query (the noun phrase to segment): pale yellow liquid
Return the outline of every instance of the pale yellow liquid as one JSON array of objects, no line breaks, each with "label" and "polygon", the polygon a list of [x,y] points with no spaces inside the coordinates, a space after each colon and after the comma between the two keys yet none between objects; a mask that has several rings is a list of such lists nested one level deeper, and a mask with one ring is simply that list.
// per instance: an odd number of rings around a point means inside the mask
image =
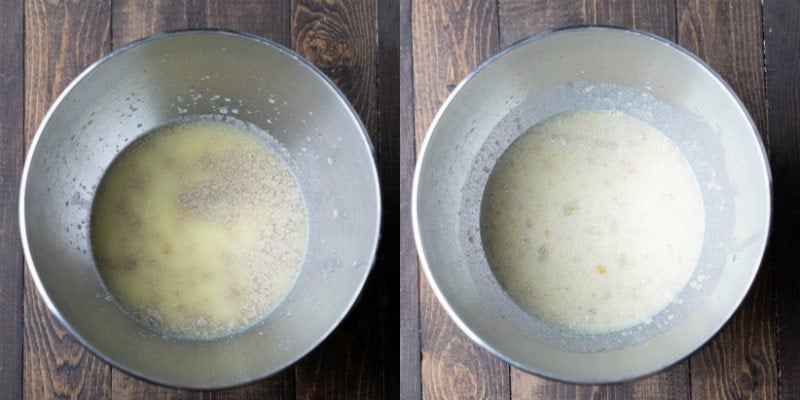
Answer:
[{"label": "pale yellow liquid", "polygon": [[277,152],[250,132],[231,123],[201,119],[167,126],[146,135],[126,148],[109,168],[98,189],[93,208],[91,226],[92,249],[101,275],[110,291],[122,305],[148,325],[175,336],[198,339],[220,337],[238,332],[256,323],[276,307],[289,291],[298,274],[306,243],[307,223],[305,207],[297,181]]},{"label": "pale yellow liquid", "polygon": [[587,110],[558,116],[538,124],[514,142],[500,158],[490,176],[484,194],[481,213],[481,234],[487,258],[497,279],[513,300],[528,312],[556,325],[584,333],[602,333],[615,331],[645,323],[670,304],[691,277],[702,247],[704,230],[704,208],[699,186],[691,167],[677,147],[656,128],[618,111]]}]

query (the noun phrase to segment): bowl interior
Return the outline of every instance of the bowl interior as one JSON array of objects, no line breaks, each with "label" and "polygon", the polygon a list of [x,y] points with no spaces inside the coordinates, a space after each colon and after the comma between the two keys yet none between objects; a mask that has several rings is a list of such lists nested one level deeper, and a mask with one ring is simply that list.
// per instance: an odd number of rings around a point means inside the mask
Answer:
[{"label": "bowl interior", "polygon": [[[589,27],[544,34],[519,43],[486,63],[460,85],[440,111],[423,146],[414,187],[414,224],[425,272],[446,309],[466,333],[483,346],[518,367],[545,376],[576,382],[609,382],[623,380],[657,371],[681,359],[704,343],[724,324],[744,297],[758,269],[767,237],[770,211],[770,177],[762,142],[745,108],[722,80],[694,57],[666,41],[645,34],[609,28]],[[690,162],[702,190],[706,219],[704,245],[693,277],[675,301],[649,323],[606,335],[578,334],[554,327],[524,312],[506,295],[493,276],[482,249],[479,226],[480,203],[489,172],[505,149],[532,125],[559,113],[587,108],[620,109],[661,129],[678,147]]]},{"label": "bowl interior", "polygon": [[[220,387],[248,381],[277,372],[311,350],[338,324],[355,300],[372,265],[378,234],[380,203],[377,177],[370,141],[356,113],[332,83],[297,55],[261,39],[225,32],[201,31],[160,35],[121,49],[80,76],[53,106],[34,141],[23,182],[21,219],[29,266],[48,306],[76,337],[102,357],[135,374],[157,382],[186,387]],[[88,225],[94,192],[105,170],[124,146],[154,128],[181,117],[202,114],[222,115],[253,123],[277,139],[290,152],[307,203],[309,223],[308,249],[296,284],[282,304],[261,323],[242,334],[226,340],[206,342],[180,342],[168,340],[138,324],[117,306],[99,278],[91,253]]]}]

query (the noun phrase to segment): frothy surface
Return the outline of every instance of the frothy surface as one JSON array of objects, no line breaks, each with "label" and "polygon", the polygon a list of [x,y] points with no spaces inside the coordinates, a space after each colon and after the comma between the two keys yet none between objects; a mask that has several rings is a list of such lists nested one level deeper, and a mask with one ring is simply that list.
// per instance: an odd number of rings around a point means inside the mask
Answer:
[{"label": "frothy surface", "polygon": [[91,226],[92,247],[101,275],[110,291],[127,310],[148,325],[175,336],[200,339],[219,337],[239,332],[260,320],[276,307],[289,291],[299,272],[307,236],[306,210],[298,183],[276,150],[278,142],[268,144],[241,126],[210,119],[200,119],[165,126],[147,134],[124,150],[107,171],[98,189],[93,207]]},{"label": "frothy surface", "polygon": [[555,116],[533,127],[513,143],[499,159],[488,180],[481,207],[481,236],[488,261],[496,278],[513,300],[528,312],[556,325],[584,333],[607,333],[645,323],[669,304],[686,284],[694,269],[703,243],[704,225],[703,201],[697,181],[688,162],[673,143],[654,127],[619,111],[587,110]]}]

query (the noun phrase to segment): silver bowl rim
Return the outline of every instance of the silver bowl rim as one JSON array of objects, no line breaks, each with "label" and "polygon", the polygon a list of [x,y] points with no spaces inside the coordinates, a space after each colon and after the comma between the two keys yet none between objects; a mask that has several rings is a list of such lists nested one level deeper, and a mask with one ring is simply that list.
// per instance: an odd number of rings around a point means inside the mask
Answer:
[{"label": "silver bowl rim", "polygon": [[[382,222],[382,205],[379,176],[376,164],[375,148],[359,115],[351,103],[337,85],[312,63],[292,50],[276,42],[256,35],[225,29],[186,29],[161,32],[134,41],[110,52],[87,67],[65,87],[50,107],[39,125],[26,153],[20,184],[19,201],[19,216],[20,236],[26,265],[36,288],[47,308],[59,323],[84,347],[110,365],[149,382],[170,387],[184,389],[225,389],[250,383],[276,375],[301,359],[318,347],[337,328],[352,309],[362,293],[376,260]],[[25,217],[25,195],[30,166],[39,141],[54,112],[75,87],[101,65],[113,58],[127,51],[150,42],[178,36],[208,35],[226,36],[252,41],[281,52],[284,56],[294,59],[318,78],[337,98],[346,108],[350,117],[357,125],[357,130],[368,150],[370,158],[368,165],[374,178],[373,184],[376,204],[376,225],[370,250],[370,259],[360,283],[342,313],[328,329],[309,347],[273,371],[257,374],[239,381],[234,381],[217,384],[195,386],[171,382],[156,376],[149,375],[123,365],[102,352],[75,331],[73,327],[62,315],[45,290],[33,261],[29,245]]]},{"label": "silver bowl rim", "polygon": [[[471,340],[502,360],[519,369],[542,377],[565,383],[586,385],[618,383],[639,379],[665,370],[697,351],[716,335],[738,309],[750,290],[762,263],[771,231],[773,192],[772,174],[766,150],[758,129],[745,105],[728,83],[704,61],[690,51],[671,41],[651,33],[623,27],[603,25],[576,25],[562,27],[544,31],[522,39],[496,53],[483,62],[463,79],[449,95],[437,112],[428,129],[421,145],[413,178],[411,206],[412,222],[415,241],[422,269],[428,282],[440,303],[452,320]],[[419,198],[419,182],[421,170],[431,139],[443,115],[454,99],[472,80],[491,64],[522,47],[534,42],[563,34],[573,33],[577,31],[612,32],[635,36],[668,47],[706,71],[736,102],[738,109],[748,120],[750,131],[754,136],[760,149],[761,161],[767,184],[767,208],[765,221],[766,233],[760,249],[759,263],[755,265],[747,279],[746,289],[740,293],[734,307],[730,308],[720,323],[702,340],[678,357],[665,364],[634,374],[619,377],[609,380],[580,380],[570,377],[553,374],[545,370],[522,364],[509,355],[495,348],[475,332],[459,316],[452,307],[433,276],[421,236],[418,210]]]}]

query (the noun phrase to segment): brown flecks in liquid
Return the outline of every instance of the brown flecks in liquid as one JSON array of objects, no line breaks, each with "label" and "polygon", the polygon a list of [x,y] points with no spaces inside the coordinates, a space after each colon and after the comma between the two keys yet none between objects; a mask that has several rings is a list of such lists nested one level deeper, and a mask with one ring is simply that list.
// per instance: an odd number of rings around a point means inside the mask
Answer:
[{"label": "brown flecks in liquid", "polygon": [[242,288],[237,285],[234,285],[228,288],[228,297],[238,299],[242,297],[242,292],[243,292]]},{"label": "brown flecks in liquid", "polygon": [[135,258],[131,257],[127,259],[126,259],[123,265],[123,268],[127,271],[132,271],[136,269],[137,268],[139,264],[139,260]]},{"label": "brown flecks in liquid", "polygon": [[144,190],[147,184],[147,179],[143,177],[137,177],[130,180],[130,185],[133,189],[140,190]]},{"label": "brown flecks in liquid", "polygon": [[585,232],[593,236],[602,236],[602,232],[600,231],[596,225],[591,225],[585,228]]},{"label": "brown flecks in liquid", "polygon": [[543,262],[548,260],[550,253],[550,248],[545,245],[541,245],[537,250],[537,260]]},{"label": "brown flecks in liquid", "polygon": [[117,201],[114,207],[115,212],[119,214],[120,215],[126,215],[128,212],[127,202],[123,200]]},{"label": "brown flecks in liquid", "polygon": [[[498,160],[488,178],[481,205],[481,236],[489,265],[503,289],[525,310],[557,325],[584,332],[604,333],[645,322],[642,316],[663,308],[686,280],[693,266],[693,252],[700,247],[703,222],[702,201],[690,166],[671,142],[653,127],[617,111],[587,110],[561,115],[541,123],[516,140]],[[663,281],[654,283],[650,271],[665,265],[674,266],[674,271],[659,274]],[[675,214],[664,204],[674,204],[685,210],[686,222],[670,223],[684,216]],[[540,261],[538,248],[545,240],[551,250],[547,262]],[[676,239],[672,232],[685,231],[684,239]],[[642,255],[655,253],[659,260],[649,260]],[[655,230],[648,216],[661,224]],[[669,245],[683,243],[684,247],[671,249]],[[525,235],[531,238],[529,245],[523,245]],[[640,301],[629,300],[634,292]],[[642,191],[642,187],[663,189]],[[651,212],[666,208],[664,213]]]},{"label": "brown flecks in liquid", "polygon": [[[107,185],[113,189],[104,190],[105,177],[99,188],[92,215],[93,233],[92,244],[101,272],[109,288],[122,303],[147,324],[184,337],[207,338],[234,333],[258,321],[274,308],[288,291],[298,272],[305,242],[306,217],[304,204],[295,180],[277,154],[249,135],[220,122],[200,121],[166,127],[135,142],[121,154],[115,164],[124,164],[113,175],[120,179]],[[115,259],[122,251],[138,255],[133,262]],[[108,213],[100,200],[104,194],[114,201]],[[99,224],[95,219],[97,208],[108,221]],[[140,293],[131,298],[143,298],[143,303],[137,304],[127,298],[130,293]],[[181,142],[173,135],[184,135],[186,146],[174,146]],[[219,305],[223,309],[202,309],[202,304]],[[213,254],[208,252],[229,245],[228,250]],[[186,126],[193,124],[206,131],[193,131]],[[224,268],[225,273],[215,273],[215,268]],[[177,152],[175,147],[189,150]]]},{"label": "brown flecks in liquid", "polygon": [[143,315],[143,318],[148,321],[150,321],[157,324],[161,324],[163,320],[163,318],[159,311],[156,310],[151,308],[147,308],[145,311],[145,315]]}]

